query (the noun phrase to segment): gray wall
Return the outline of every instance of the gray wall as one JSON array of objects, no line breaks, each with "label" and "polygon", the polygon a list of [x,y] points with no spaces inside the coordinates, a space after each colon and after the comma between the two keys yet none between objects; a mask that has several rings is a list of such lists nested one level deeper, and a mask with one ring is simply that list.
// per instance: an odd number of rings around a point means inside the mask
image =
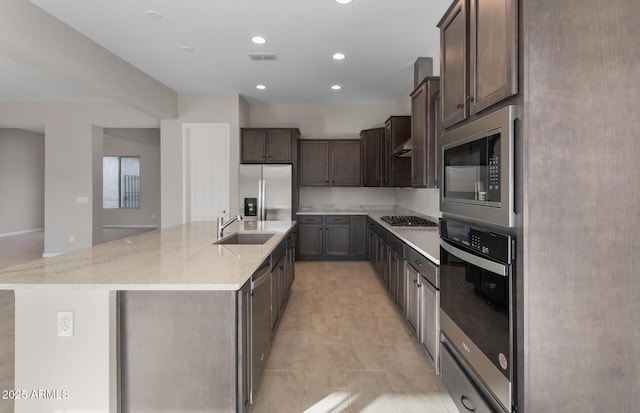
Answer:
[{"label": "gray wall", "polygon": [[[139,156],[141,169],[140,176],[140,208],[130,209],[102,209],[102,225],[107,227],[150,226],[159,226],[161,221],[160,212],[161,205],[160,188],[160,130],[156,128],[105,128],[102,156]],[[99,186],[102,188],[102,181]]]},{"label": "gray wall", "polygon": [[640,118],[637,111],[640,106],[640,24],[640,3],[636,0],[614,0],[603,3],[591,0],[523,0],[525,48],[524,140],[525,144],[524,210],[525,372],[525,412],[634,412],[640,405],[640,330],[638,326],[640,279],[640,236],[636,225],[640,222]]},{"label": "gray wall", "polygon": [[45,145],[43,133],[10,128],[0,128],[0,235],[44,228],[44,190],[45,176],[44,151]]}]

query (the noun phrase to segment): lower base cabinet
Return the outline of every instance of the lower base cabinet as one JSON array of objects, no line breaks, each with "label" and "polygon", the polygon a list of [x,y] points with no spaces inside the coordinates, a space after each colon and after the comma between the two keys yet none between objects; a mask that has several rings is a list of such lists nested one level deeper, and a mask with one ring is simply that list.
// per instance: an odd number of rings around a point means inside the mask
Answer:
[{"label": "lower base cabinet", "polygon": [[249,412],[260,384],[270,351],[272,335],[284,308],[294,276],[292,255],[296,236],[291,234],[276,247],[272,255],[238,291],[118,291],[117,296],[118,307],[120,404],[122,412],[157,411],[159,406],[171,406],[172,411],[189,412],[202,411]]},{"label": "lower base cabinet", "polygon": [[298,222],[297,259],[310,261],[319,260],[366,260],[367,249],[366,226],[366,216],[353,215],[298,215]]}]

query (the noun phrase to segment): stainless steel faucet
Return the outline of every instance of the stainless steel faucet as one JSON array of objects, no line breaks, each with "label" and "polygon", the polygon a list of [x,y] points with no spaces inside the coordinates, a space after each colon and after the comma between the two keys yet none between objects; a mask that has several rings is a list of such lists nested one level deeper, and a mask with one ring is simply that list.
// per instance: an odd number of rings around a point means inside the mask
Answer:
[{"label": "stainless steel faucet", "polygon": [[238,214],[237,216],[231,219],[226,223],[224,223],[224,216],[219,217],[217,220],[217,233],[218,239],[224,238],[223,237],[224,229],[231,224],[236,220],[240,221],[244,218],[242,216]]}]

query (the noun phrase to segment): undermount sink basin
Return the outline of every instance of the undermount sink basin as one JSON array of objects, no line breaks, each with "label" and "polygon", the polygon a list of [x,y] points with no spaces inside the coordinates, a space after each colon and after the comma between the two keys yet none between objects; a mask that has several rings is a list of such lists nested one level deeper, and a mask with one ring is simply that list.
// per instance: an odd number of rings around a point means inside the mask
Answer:
[{"label": "undermount sink basin", "polygon": [[261,245],[267,242],[275,233],[236,233],[234,234],[215,242],[214,244],[224,244],[247,245]]}]

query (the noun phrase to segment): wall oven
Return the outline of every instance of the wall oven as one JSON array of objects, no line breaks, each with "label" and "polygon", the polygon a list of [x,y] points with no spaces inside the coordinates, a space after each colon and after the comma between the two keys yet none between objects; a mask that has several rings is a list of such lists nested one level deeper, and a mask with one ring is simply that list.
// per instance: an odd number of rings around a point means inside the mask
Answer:
[{"label": "wall oven", "polygon": [[441,364],[442,378],[461,412],[512,412],[515,369],[514,335],[515,331],[515,283],[514,270],[515,238],[449,219],[441,219],[440,257],[440,306],[441,340]]},{"label": "wall oven", "polygon": [[439,147],[441,190],[440,206],[443,214],[454,215],[502,226],[511,227],[515,225],[513,176],[514,172],[514,130],[518,112],[517,106],[511,105],[498,110],[468,124],[442,135],[439,141]]}]

